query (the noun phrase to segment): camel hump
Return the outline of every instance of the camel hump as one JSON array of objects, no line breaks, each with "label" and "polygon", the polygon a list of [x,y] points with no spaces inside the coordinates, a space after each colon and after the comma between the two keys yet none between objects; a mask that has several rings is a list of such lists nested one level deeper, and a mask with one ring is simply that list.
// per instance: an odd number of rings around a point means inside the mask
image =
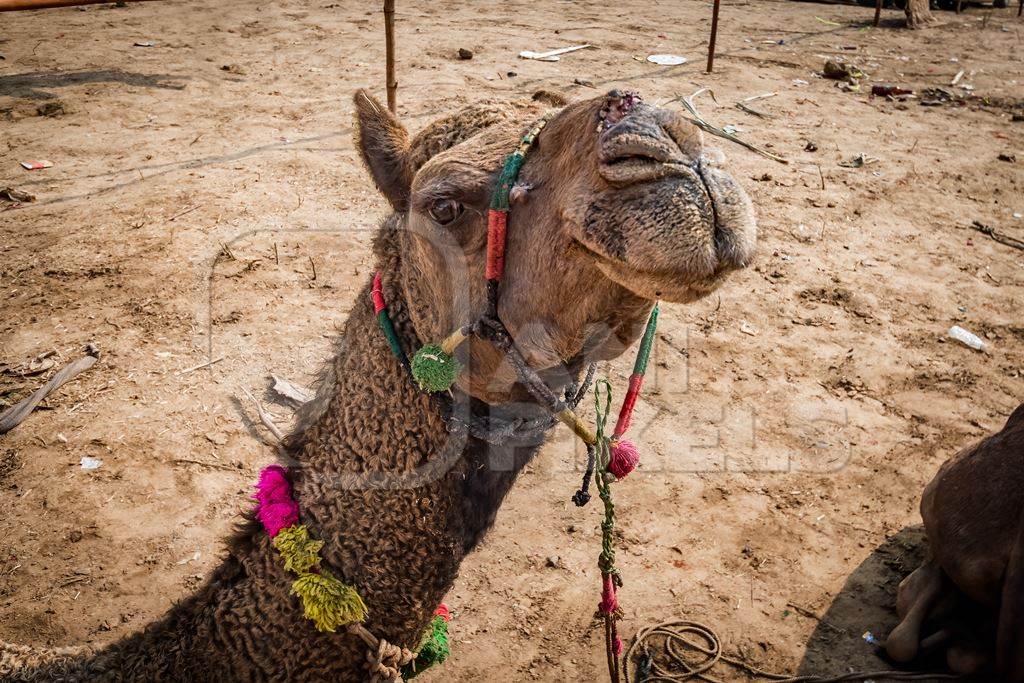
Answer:
[{"label": "camel hump", "polygon": [[73,646],[56,648],[46,648],[12,644],[0,641],[0,682],[5,683],[67,683],[87,680],[83,669],[87,657],[90,652],[89,648]]}]

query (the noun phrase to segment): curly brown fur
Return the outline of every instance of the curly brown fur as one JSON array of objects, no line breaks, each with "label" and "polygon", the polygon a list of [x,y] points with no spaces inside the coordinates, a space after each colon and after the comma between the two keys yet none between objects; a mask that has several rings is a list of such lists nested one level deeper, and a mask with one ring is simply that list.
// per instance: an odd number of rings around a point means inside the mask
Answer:
[{"label": "curly brown fur", "polygon": [[[523,188],[512,220],[499,311],[521,350],[556,391],[574,381],[584,359],[615,358],[639,336],[656,290],[673,300],[688,301],[712,291],[725,273],[747,264],[754,251],[754,222],[747,197],[724,173],[704,167],[700,134],[678,117],[616,92],[569,106],[551,120],[522,170]],[[460,564],[491,526],[504,497],[540,444],[495,447],[449,432],[438,403],[419,390],[378,329],[366,281],[320,381],[316,398],[301,409],[295,431],[284,441],[303,520],[325,544],[321,555],[327,568],[357,588],[370,609],[366,628],[396,645],[415,648],[433,611],[454,582]],[[487,204],[503,158],[556,98],[549,95],[516,104],[482,103],[435,122],[411,139],[399,121],[364,91],[356,94],[356,140],[373,180],[397,211],[382,223],[374,249],[392,319],[407,355],[481,312]],[[365,645],[346,633],[318,633],[303,616],[299,600],[289,594],[291,579],[259,526],[249,519],[230,541],[226,559],[204,587],[146,630],[93,654],[2,649],[0,679],[7,681],[229,681],[354,681],[364,677]],[[455,393],[457,408],[482,415],[536,416],[540,407],[515,402],[526,396],[504,358],[488,344],[472,342],[460,351],[466,364]],[[459,218],[443,227],[431,217],[436,202],[457,202]],[[627,164],[615,171],[615,183],[602,175],[616,161],[615,140],[629,143]],[[605,216],[586,217],[587,205],[605,206]],[[598,115],[615,107],[621,128]]]}]

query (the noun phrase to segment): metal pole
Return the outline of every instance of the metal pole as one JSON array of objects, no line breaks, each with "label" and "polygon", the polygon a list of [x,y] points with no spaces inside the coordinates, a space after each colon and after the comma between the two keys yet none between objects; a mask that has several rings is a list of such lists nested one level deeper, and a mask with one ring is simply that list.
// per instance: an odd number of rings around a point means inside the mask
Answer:
[{"label": "metal pole", "polygon": [[711,31],[708,54],[707,69],[707,73],[712,73],[715,53],[719,14],[720,0],[714,0],[712,22]]},{"label": "metal pole", "polygon": [[388,107],[392,114],[396,112],[397,81],[395,74],[394,29],[395,0],[385,0],[383,9],[385,24],[386,62],[386,80],[387,102]]}]

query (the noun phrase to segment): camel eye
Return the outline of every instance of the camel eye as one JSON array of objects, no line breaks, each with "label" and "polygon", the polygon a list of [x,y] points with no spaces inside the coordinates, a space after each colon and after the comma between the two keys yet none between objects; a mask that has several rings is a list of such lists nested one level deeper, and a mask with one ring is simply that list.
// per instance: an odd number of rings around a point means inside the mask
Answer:
[{"label": "camel eye", "polygon": [[431,218],[439,224],[444,225],[450,224],[462,214],[463,210],[463,206],[454,200],[450,199],[441,199],[433,203],[430,207],[428,212]]}]

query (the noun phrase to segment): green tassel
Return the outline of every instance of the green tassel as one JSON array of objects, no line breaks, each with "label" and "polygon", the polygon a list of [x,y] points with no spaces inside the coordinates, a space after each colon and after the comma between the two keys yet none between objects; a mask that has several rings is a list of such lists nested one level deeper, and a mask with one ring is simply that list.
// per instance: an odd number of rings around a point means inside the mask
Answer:
[{"label": "green tassel", "polygon": [[324,545],[323,541],[310,539],[306,525],[294,525],[281,530],[274,538],[272,543],[284,560],[286,569],[297,574],[305,574],[315,567],[319,566],[320,560],[319,553]]},{"label": "green tassel", "polygon": [[414,379],[422,389],[431,392],[439,392],[449,390],[455,382],[461,368],[457,360],[450,354],[444,352],[440,345],[433,344],[422,347],[413,358],[411,368]]},{"label": "green tassel", "polygon": [[305,617],[313,621],[318,631],[333,632],[340,626],[363,621],[367,618],[367,608],[355,588],[343,583],[327,571],[318,574],[308,573],[301,576],[293,582],[291,592],[302,599]]},{"label": "green tassel", "polygon": [[450,647],[448,637],[448,623],[442,616],[435,616],[432,621],[416,654],[416,659],[403,669],[403,677],[407,679],[411,678],[436,664],[443,663],[450,655]]}]

